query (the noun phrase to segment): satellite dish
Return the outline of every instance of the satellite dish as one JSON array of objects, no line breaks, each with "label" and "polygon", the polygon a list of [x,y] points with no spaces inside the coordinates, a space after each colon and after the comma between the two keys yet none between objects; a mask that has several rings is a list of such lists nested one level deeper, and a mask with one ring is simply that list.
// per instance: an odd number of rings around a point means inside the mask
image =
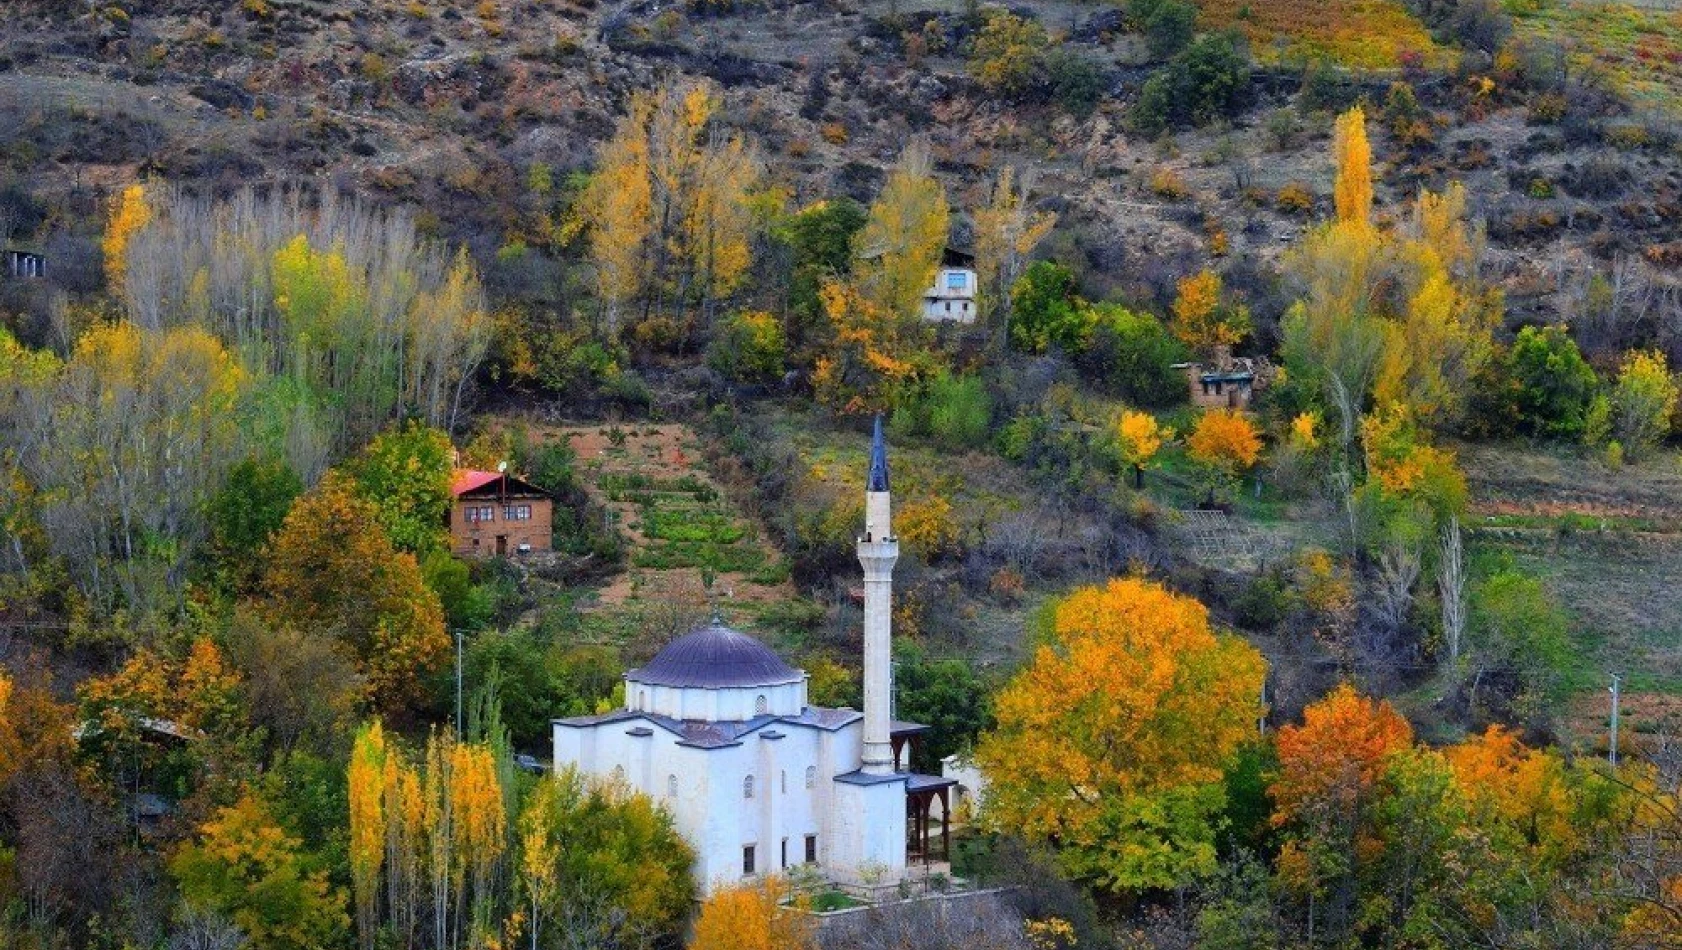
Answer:
[{"label": "satellite dish", "polygon": [[498,473],[506,473],[509,464],[505,461],[500,461],[497,466]]}]

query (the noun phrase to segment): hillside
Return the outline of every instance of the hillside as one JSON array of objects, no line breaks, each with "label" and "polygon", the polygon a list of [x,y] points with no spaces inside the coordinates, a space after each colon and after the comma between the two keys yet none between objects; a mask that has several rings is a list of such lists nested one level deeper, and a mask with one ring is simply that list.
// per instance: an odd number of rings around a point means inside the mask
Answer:
[{"label": "hillside", "polygon": [[408,950],[1307,950],[1380,946],[1676,950],[1682,917],[1682,0],[472,0],[9,0],[0,14],[0,947],[31,950]]},{"label": "hillside", "polygon": [[[120,183],[144,174],[214,188],[249,182],[325,181],[425,208],[421,225],[467,243],[483,260],[515,236],[534,244],[529,168],[541,162],[557,176],[586,167],[631,92],[663,76],[705,76],[723,84],[728,120],[750,133],[796,202],[838,193],[868,201],[907,129],[927,134],[959,205],[973,205],[980,182],[1003,164],[1033,161],[1042,200],[1064,209],[1062,240],[1096,287],[1163,302],[1173,276],[1209,258],[1217,231],[1235,259],[1268,262],[1303,229],[1302,211],[1275,198],[1292,183],[1327,201],[1322,126],[1276,111],[1298,87],[1305,44],[1361,66],[1388,66],[1316,87],[1328,110],[1361,94],[1381,103],[1400,53],[1338,52],[1336,37],[1322,42],[1315,19],[1288,2],[1245,5],[1258,13],[1241,21],[1263,63],[1244,114],[1230,126],[1158,139],[1129,132],[1125,116],[1148,69],[1146,51],[1111,11],[1063,2],[1021,4],[1099,66],[1104,89],[1092,116],[1080,120],[1048,104],[1006,102],[980,88],[956,53],[971,29],[956,6],[905,8],[893,3],[781,4],[689,12],[643,5],[481,4],[472,9],[378,2],[245,4],[237,8],[169,1],[70,16],[60,4],[22,3],[0,29],[0,66],[7,78],[5,162],[12,180],[83,209]],[[1681,173],[1674,152],[1634,134],[1584,135],[1528,117],[1524,97],[1468,102],[1463,78],[1420,75],[1416,90],[1441,131],[1405,149],[1380,137],[1385,202],[1455,179],[1466,180],[1476,212],[1488,219],[1495,264],[1516,320],[1573,317],[1565,261],[1580,269],[1625,256],[1665,262],[1679,236]],[[1665,96],[1675,59],[1670,12],[1630,11],[1604,34],[1614,47],[1639,36],[1634,58],[1599,52],[1592,32],[1577,56],[1601,62],[1643,102]],[[1378,3],[1394,30],[1374,28],[1373,11],[1350,11],[1364,38],[1412,30],[1394,49],[1429,52],[1430,40],[1404,10]],[[1538,8],[1519,17],[1522,34],[1548,40],[1584,29],[1570,6]],[[1169,194],[1151,184],[1165,168],[1185,182]],[[1204,11],[1211,23],[1241,22],[1216,4]],[[936,37],[908,54],[905,36]],[[1254,301],[1264,320],[1276,304]]]}]

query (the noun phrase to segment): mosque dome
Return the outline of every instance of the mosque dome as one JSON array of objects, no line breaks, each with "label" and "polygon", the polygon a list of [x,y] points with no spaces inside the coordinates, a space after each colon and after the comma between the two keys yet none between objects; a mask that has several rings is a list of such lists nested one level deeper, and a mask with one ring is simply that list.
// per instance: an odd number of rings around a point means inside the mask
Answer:
[{"label": "mosque dome", "polygon": [[789,666],[769,648],[752,637],[715,621],[690,632],[669,643],[647,665],[626,673],[626,679],[633,683],[680,688],[736,688],[770,686],[802,682],[803,674]]}]

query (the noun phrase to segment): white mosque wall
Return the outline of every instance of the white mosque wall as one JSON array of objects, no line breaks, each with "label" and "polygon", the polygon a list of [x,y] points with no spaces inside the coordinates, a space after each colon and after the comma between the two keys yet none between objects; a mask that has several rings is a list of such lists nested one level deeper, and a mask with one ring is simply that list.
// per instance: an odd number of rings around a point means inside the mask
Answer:
[{"label": "white mosque wall", "polygon": [[889,868],[904,866],[905,817],[903,783],[893,782],[860,790],[835,781],[835,776],[858,770],[862,748],[862,725],[856,721],[836,731],[775,721],[742,737],[736,745],[704,749],[683,744],[677,735],[648,720],[634,718],[580,727],[556,723],[553,730],[557,769],[573,763],[585,774],[619,778],[670,811],[677,829],[697,852],[693,873],[703,892],[744,880],[744,847],[755,848],[754,876],[785,871],[805,861],[807,835],[817,835],[818,864],[839,877],[855,878],[860,861]]},{"label": "white mosque wall", "polygon": [[786,684],[740,688],[671,687],[626,681],[626,707],[634,711],[654,713],[681,720],[728,721],[745,721],[762,715],[797,716],[807,705],[807,684],[804,675],[800,680]]}]

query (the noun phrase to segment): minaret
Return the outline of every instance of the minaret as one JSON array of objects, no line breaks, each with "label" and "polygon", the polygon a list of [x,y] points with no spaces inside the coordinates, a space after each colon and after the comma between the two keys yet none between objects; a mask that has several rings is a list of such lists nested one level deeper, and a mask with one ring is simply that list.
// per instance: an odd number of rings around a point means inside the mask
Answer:
[{"label": "minaret", "polygon": [[891,528],[889,473],[881,415],[876,416],[866,490],[865,532],[856,545],[864,576],[863,689],[864,722],[862,770],[868,774],[892,774],[894,766],[890,732],[892,571],[898,556],[898,543]]}]

